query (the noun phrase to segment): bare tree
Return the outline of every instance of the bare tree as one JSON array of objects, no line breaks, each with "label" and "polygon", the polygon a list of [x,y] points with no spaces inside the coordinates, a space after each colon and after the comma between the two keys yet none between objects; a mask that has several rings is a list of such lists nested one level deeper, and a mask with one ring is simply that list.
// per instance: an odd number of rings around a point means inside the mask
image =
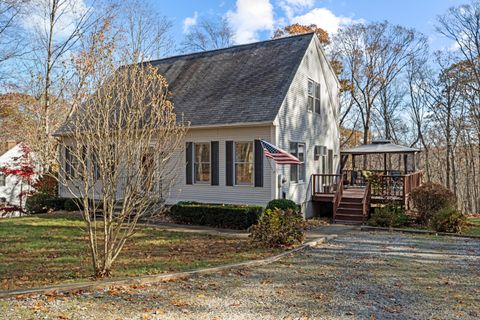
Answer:
[{"label": "bare tree", "polygon": [[175,178],[178,156],[187,127],[182,120],[177,120],[173,104],[168,100],[169,94],[167,82],[149,62],[118,67],[118,58],[123,57],[121,61],[130,61],[131,57],[115,51],[115,44],[106,41],[103,34],[93,35],[92,48],[77,60],[77,72],[82,73],[81,89],[77,89],[75,104],[78,108],[59,131],[60,173],[58,178],[62,188],[76,198],[83,214],[87,229],[93,269],[96,277],[105,277],[111,274],[113,265],[125,244],[134,233],[139,219],[157,212],[162,208],[164,198]]},{"label": "bare tree", "polygon": [[27,0],[1,0],[0,3],[0,72],[0,79],[4,79],[4,74],[5,62],[21,55],[25,51],[21,44],[22,44],[22,37],[18,29],[18,23],[22,10],[27,2]]},{"label": "bare tree", "polygon": [[453,63],[454,59],[451,54],[446,54],[442,52],[436,52],[436,62],[440,71],[438,78],[431,80],[432,85],[424,92],[430,96],[431,100],[430,110],[432,119],[438,124],[437,130],[443,133],[443,137],[445,142],[445,155],[443,163],[445,163],[445,184],[447,188],[451,188],[452,166],[454,147],[456,139],[456,122],[463,117],[463,106],[460,93],[460,86],[456,76],[456,69]]},{"label": "bare tree", "polygon": [[233,45],[233,31],[225,17],[218,20],[203,18],[197,25],[193,26],[185,36],[185,38],[181,45],[182,51],[187,52],[205,51],[213,49],[217,49],[227,47]]},{"label": "bare tree", "polygon": [[458,49],[471,69],[472,74],[475,80],[475,85],[474,89],[480,90],[480,0],[473,0],[468,4],[450,8],[446,14],[438,17],[438,24],[436,28],[437,31],[448,38],[454,41]]},{"label": "bare tree", "polygon": [[426,92],[431,84],[429,77],[430,71],[427,67],[427,56],[411,56],[406,71],[407,98],[405,102],[407,106],[407,110],[412,128],[412,137],[410,145],[413,147],[419,143],[423,150],[422,154],[424,158],[424,166],[427,180],[430,181],[430,176],[429,145],[424,134],[428,129],[429,123],[428,119],[429,107],[429,95],[424,93]]},{"label": "bare tree", "polygon": [[379,102],[382,93],[388,92],[388,87],[400,76],[408,62],[408,57],[426,50],[426,41],[424,36],[412,30],[399,26],[393,26],[386,22],[380,23],[356,24],[342,28],[334,38],[334,48],[336,55],[342,59],[344,70],[344,78],[348,79],[352,89],[347,92],[351,97],[359,113],[363,129],[363,142],[367,143],[369,138],[372,124],[372,117],[375,111],[375,107]]},{"label": "bare tree", "polygon": [[98,20],[106,13],[96,0],[88,6],[81,2],[73,0],[32,0],[28,5],[29,13],[33,12],[32,16],[24,19],[30,19],[32,24],[29,28],[33,31],[31,42],[33,53],[30,66],[34,69],[31,81],[31,95],[36,97],[40,106],[39,114],[41,118],[38,135],[38,144],[42,147],[35,151],[40,160],[43,170],[48,171],[55,157],[55,146],[50,135],[56,128],[52,126],[52,109],[61,106],[67,108],[61,113],[68,114],[68,104],[64,95],[65,84],[68,80],[71,69],[71,57],[77,48],[79,41]]},{"label": "bare tree", "polygon": [[172,27],[172,22],[165,16],[160,15],[156,11],[143,1],[136,0],[121,2],[118,12],[119,18],[115,19],[120,35],[120,41],[119,46],[122,46],[127,52],[132,63],[148,60],[158,59],[171,51],[174,46],[174,41],[170,32]]}]

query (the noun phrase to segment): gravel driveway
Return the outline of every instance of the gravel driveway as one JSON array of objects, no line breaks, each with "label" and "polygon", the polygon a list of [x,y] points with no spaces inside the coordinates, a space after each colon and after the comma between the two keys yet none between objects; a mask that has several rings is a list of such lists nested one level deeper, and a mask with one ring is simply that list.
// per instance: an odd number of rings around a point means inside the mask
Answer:
[{"label": "gravel driveway", "polygon": [[480,319],[480,241],[455,238],[441,238],[382,233],[353,232],[348,235],[342,235],[336,240],[270,265],[259,268],[238,270],[136,288],[115,288],[109,291],[83,293],[67,296],[36,297],[25,299],[12,299],[0,301],[0,318],[11,319],[229,319],[462,319]]}]

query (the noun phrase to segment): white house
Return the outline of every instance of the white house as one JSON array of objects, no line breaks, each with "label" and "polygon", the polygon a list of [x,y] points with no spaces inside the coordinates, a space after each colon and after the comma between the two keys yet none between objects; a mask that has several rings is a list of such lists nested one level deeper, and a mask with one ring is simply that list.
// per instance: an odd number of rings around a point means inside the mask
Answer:
[{"label": "white house", "polygon": [[[151,62],[167,78],[173,96],[176,112],[183,113],[191,125],[185,139],[186,148],[181,157],[178,179],[166,199],[167,203],[175,203],[179,201],[194,201],[212,203],[255,204],[264,206],[272,199],[285,197],[299,203],[308,217],[314,213],[311,197],[311,175],[315,173],[335,173],[339,160],[339,82],[323,52],[319,39],[312,33],[210,51],[172,57]],[[259,139],[265,140],[297,156],[304,163],[300,165],[278,165],[265,157]],[[69,192],[60,185],[59,192],[62,197],[70,196]]]},{"label": "white house", "polygon": [[[31,185],[25,182],[23,179],[16,175],[6,175],[0,172],[0,203],[16,206],[24,206],[26,197],[20,195],[32,190]],[[23,157],[30,155],[25,155],[21,142],[0,155],[0,168],[18,169],[18,162]]]}]

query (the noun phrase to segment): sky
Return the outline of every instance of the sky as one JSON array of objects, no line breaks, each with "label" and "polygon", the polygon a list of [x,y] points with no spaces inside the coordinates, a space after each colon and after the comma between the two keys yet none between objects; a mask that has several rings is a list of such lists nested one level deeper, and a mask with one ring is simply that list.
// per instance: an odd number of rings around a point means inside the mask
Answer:
[{"label": "sky", "polygon": [[152,6],[157,11],[171,19],[173,23],[173,32],[178,44],[185,33],[203,17],[217,16],[226,18],[235,31],[234,42],[240,44],[269,39],[276,28],[293,23],[309,24],[314,23],[325,29],[331,34],[335,33],[341,25],[358,22],[374,22],[386,20],[392,23],[414,28],[428,36],[432,49],[441,49],[453,45],[434,31],[435,20],[438,15],[445,13],[448,8],[466,3],[470,0],[149,0]]}]

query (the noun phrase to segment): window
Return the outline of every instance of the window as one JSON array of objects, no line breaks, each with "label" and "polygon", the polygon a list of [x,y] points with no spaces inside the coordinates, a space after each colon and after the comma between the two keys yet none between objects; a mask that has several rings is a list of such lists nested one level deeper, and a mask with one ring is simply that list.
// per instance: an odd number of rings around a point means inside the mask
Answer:
[{"label": "window", "polygon": [[328,164],[328,172],[329,174],[333,174],[334,173],[333,162],[333,151],[332,149],[328,149],[328,154],[327,158]]},{"label": "window", "polygon": [[305,180],[305,151],[306,153],[305,143],[291,142],[290,145],[290,153],[298,158],[301,162],[301,164],[295,165],[291,165],[290,170],[290,180],[293,182],[304,182]]},{"label": "window", "polygon": [[140,169],[142,177],[142,182],[144,190],[150,191],[150,192],[154,190],[155,180],[155,168],[154,164],[155,158],[153,150],[153,148],[149,148],[149,150],[145,153],[143,155],[141,159],[141,167]]},{"label": "window", "polygon": [[194,178],[195,183],[206,183],[210,182],[211,163],[210,162],[210,143],[194,143]]},{"label": "window", "polygon": [[66,145],[65,150],[65,168],[66,178],[69,180],[73,180],[71,179],[75,178],[76,167],[73,154],[72,153],[72,149]]},{"label": "window", "polygon": [[311,112],[315,111],[313,112],[320,114],[320,84],[312,80],[308,80],[308,95],[307,110]]},{"label": "window", "polygon": [[235,185],[248,185],[253,184],[253,175],[254,161],[253,142],[235,142]]},{"label": "window", "polygon": [[6,184],[6,176],[4,174],[0,173],[0,187],[4,187]]},{"label": "window", "polygon": [[97,154],[94,152],[92,152],[92,158],[93,176],[94,180],[96,181],[100,179],[100,167]]}]

